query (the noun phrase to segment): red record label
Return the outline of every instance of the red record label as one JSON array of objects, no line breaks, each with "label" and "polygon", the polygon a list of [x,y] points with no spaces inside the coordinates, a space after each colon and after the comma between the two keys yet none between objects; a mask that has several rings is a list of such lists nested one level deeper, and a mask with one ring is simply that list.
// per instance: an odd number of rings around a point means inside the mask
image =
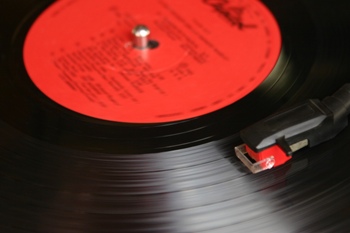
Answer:
[{"label": "red record label", "polygon": [[[24,60],[27,71],[34,84],[46,95],[57,103],[71,110],[88,116],[110,121],[136,123],[157,123],[184,120],[213,112],[231,104],[248,94],[264,81],[275,65],[279,56],[281,47],[281,37],[278,25],[270,11],[259,0],[188,0],[184,1],[164,0],[105,0],[101,1],[91,0],[61,0],[55,2],[39,16],[29,31],[24,46]],[[151,30],[150,39],[158,42],[159,46],[152,49],[138,49],[133,46],[133,36],[131,32],[136,25],[145,25]]]}]

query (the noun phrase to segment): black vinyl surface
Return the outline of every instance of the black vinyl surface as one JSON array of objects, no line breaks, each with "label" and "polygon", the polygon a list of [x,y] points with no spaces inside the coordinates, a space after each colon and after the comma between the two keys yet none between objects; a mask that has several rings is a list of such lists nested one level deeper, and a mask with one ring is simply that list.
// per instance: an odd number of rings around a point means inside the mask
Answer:
[{"label": "black vinyl surface", "polygon": [[41,232],[59,233],[162,232],[168,233],[200,232],[350,232],[350,176],[349,171],[350,127],[343,131],[336,138],[317,147],[306,149],[294,155],[292,160],[280,167],[254,175],[250,173],[235,156],[233,147],[241,143],[238,133],[241,129],[281,108],[309,98],[322,98],[331,94],[350,79],[350,32],[349,1],[324,2],[313,0],[269,0],[263,1],[274,14],[280,26],[283,40],[283,48],[277,65],[265,82],[245,98],[226,108],[204,116],[184,121],[161,124],[130,124],[102,121],[79,115],[63,108],[50,100],[37,90],[27,75],[22,60],[22,48],[26,33],[33,21],[52,1],[42,0],[1,0],[0,6],[0,232],[8,233]]}]

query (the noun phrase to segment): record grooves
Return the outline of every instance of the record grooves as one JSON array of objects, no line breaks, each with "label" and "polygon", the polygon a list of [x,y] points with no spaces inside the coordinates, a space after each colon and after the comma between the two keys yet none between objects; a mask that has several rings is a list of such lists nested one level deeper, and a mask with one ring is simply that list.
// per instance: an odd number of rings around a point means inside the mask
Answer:
[{"label": "record grooves", "polygon": [[282,50],[276,66],[264,82],[243,98],[228,106],[204,115],[177,121],[147,124],[125,123],[101,120],[79,114],[59,105],[39,91],[29,77],[23,61],[23,47],[27,33],[37,18],[53,1],[32,0],[24,2],[4,0],[0,5],[1,18],[0,53],[0,230],[7,233],[32,232],[244,232],[345,232],[350,230],[349,199],[350,189],[348,168],[350,147],[348,143],[350,132],[349,127],[336,138],[317,147],[303,150],[283,166],[255,175],[250,174],[234,155],[233,147],[241,143],[238,134],[240,130],[281,108],[309,98],[322,98],[332,93],[349,80],[350,47],[348,43],[350,20],[347,12],[350,7],[350,3],[341,0],[334,4],[315,1],[266,0],[261,2],[272,12],[280,27],[282,39]]}]

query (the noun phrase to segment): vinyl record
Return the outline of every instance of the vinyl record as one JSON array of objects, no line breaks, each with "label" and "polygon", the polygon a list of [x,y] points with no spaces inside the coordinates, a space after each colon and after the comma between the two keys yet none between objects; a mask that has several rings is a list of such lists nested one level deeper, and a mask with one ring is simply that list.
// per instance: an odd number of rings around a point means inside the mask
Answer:
[{"label": "vinyl record", "polygon": [[[0,51],[0,199],[1,229],[5,232],[243,232],[345,232],[350,230],[349,217],[350,176],[347,171],[350,132],[348,127],[334,139],[316,147],[303,150],[282,166],[252,175],[235,156],[233,147],[241,143],[238,133],[242,129],[279,109],[310,98],[322,98],[331,94],[349,80],[350,45],[348,46],[350,21],[348,14],[350,3],[340,0],[333,4],[316,1],[297,0],[193,1],[193,5],[165,0],[144,2],[145,7],[135,6],[137,1],[117,1],[107,9],[139,8],[133,17],[143,17],[142,9],[155,9],[155,14],[166,15],[167,20],[184,21],[211,28],[227,27],[210,23],[213,15],[223,22],[229,21],[237,31],[250,29],[244,27],[263,27],[262,35],[270,35],[267,29],[277,28],[282,43],[270,46],[278,49],[276,60],[267,76],[254,79],[258,83],[245,85],[245,93],[231,100],[221,99],[226,104],[210,105],[216,97],[231,90],[221,83],[214,87],[212,79],[224,82],[231,79],[214,60],[202,78],[211,84],[204,88],[206,96],[191,106],[191,110],[200,103],[209,108],[197,114],[185,114],[164,119],[142,117],[158,110],[184,108],[197,96],[196,88],[186,86],[194,92],[186,93],[176,90],[175,97],[160,99],[146,112],[137,112],[136,118],[117,116],[98,115],[78,105],[71,107],[77,100],[64,99],[68,89],[53,85],[44,88],[45,80],[55,79],[46,62],[47,45],[60,36],[65,39],[54,43],[70,43],[65,36],[79,37],[84,30],[77,26],[81,15],[91,15],[88,21],[81,24],[82,28],[102,22],[108,16],[91,14],[106,6],[107,2],[71,0],[51,1],[28,0],[24,2],[4,0],[0,5],[1,18]],[[161,55],[157,63],[170,67],[175,62],[166,56],[179,53],[163,43],[165,37],[159,37],[159,46],[153,50]],[[208,40],[209,35],[200,41],[215,48],[227,47],[228,51],[252,51],[234,48],[229,44],[213,45],[222,38]],[[47,19],[61,14],[68,17],[71,10],[73,22]],[[263,26],[270,17],[276,21],[276,26]],[[36,81],[36,72],[48,74],[43,80]],[[243,58],[249,66],[258,67],[259,63]],[[231,92],[236,93],[239,80],[235,80]],[[236,19],[243,11],[247,21]],[[57,89],[62,91],[59,97],[52,95]],[[124,111],[132,111],[133,105],[127,105]],[[194,40],[189,32],[182,35]],[[251,56],[243,53],[235,58]],[[219,77],[209,76],[216,73],[224,75]],[[118,27],[109,33],[119,33]],[[57,27],[45,27],[46,23]],[[199,17],[208,17],[201,22]]]},{"label": "vinyl record", "polygon": [[[268,114],[279,107],[294,96],[306,79],[305,73],[309,70],[316,54],[315,41],[316,33],[308,28],[313,27],[309,14],[303,7],[293,3],[288,7],[295,8],[299,13],[299,17],[289,22],[288,11],[283,13],[284,8],[272,9],[280,28],[282,40],[282,50],[278,62],[273,70],[263,83],[242,99],[217,111],[209,112],[203,115],[178,121],[149,124],[132,124],[123,122],[120,124],[114,121],[103,121],[69,111],[48,98],[40,92],[28,76],[23,59],[23,45],[29,29],[44,7],[36,4],[32,13],[28,13],[24,21],[17,23],[21,26],[13,27],[17,30],[15,36],[7,36],[11,40],[11,53],[6,61],[6,66],[9,71],[6,75],[14,78],[8,78],[15,84],[2,85],[8,92],[11,88],[24,94],[15,97],[11,104],[19,108],[6,107],[10,109],[5,118],[17,127],[31,134],[36,134],[36,130],[30,129],[39,127],[54,128],[48,132],[40,132],[38,136],[44,140],[84,150],[99,147],[106,151],[114,151],[116,140],[121,142],[116,152],[129,151],[132,147],[138,153],[151,152],[163,150],[181,148],[226,137],[238,132],[241,128]],[[24,112],[33,112],[39,115],[34,117],[26,116],[26,121],[14,119],[13,115],[23,116]],[[183,105],[187,101],[187,97],[183,97],[179,104]],[[136,149],[133,145],[135,140],[139,144]],[[317,77],[320,83],[323,83],[322,77]],[[80,142],[88,142],[89,148]],[[46,118],[49,122],[44,123]],[[59,133],[60,139],[56,138]],[[59,121],[60,126],[56,127]],[[61,131],[56,133],[55,130]]]}]

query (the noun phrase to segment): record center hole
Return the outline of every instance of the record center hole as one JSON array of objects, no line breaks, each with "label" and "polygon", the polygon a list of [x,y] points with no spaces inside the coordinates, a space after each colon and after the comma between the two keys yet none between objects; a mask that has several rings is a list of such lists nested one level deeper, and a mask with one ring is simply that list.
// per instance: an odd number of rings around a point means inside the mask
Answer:
[{"label": "record center hole", "polygon": [[151,49],[155,49],[155,48],[159,47],[159,42],[155,40],[149,40],[147,44],[147,47],[143,48],[139,48],[135,46],[133,47],[139,50]]},{"label": "record center hole", "polygon": [[159,46],[159,42],[155,40],[151,40],[148,42],[148,46],[146,46],[150,49],[154,49],[158,47]]}]

